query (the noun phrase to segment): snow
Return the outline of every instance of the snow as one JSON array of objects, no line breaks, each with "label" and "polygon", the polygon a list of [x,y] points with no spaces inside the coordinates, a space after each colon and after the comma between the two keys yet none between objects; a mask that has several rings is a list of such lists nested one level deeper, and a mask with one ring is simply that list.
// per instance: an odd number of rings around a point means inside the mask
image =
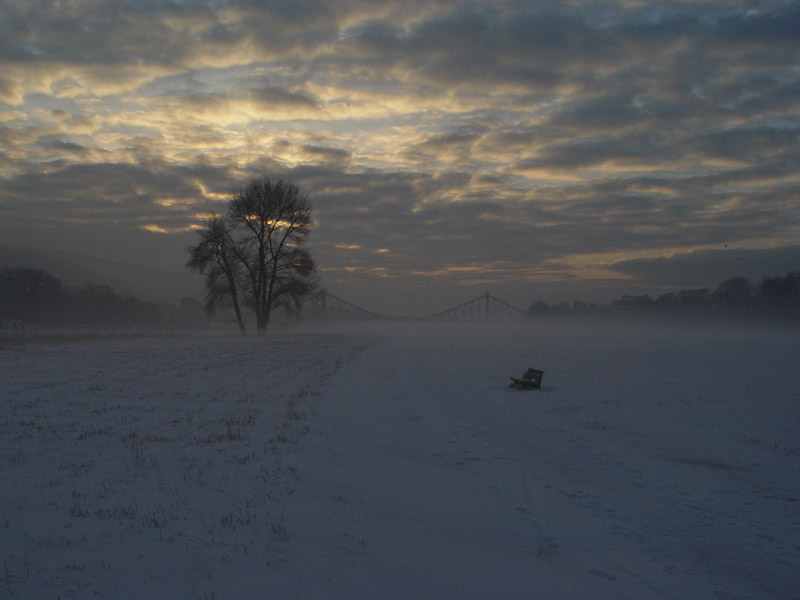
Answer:
[{"label": "snow", "polygon": [[[238,598],[795,598],[800,585],[800,346],[793,332],[756,330],[662,329],[523,321],[518,323],[386,323],[338,324],[272,331],[264,338],[217,335],[8,345],[0,348],[0,596],[12,598]],[[544,369],[543,390],[517,391],[506,386],[528,367]]]}]

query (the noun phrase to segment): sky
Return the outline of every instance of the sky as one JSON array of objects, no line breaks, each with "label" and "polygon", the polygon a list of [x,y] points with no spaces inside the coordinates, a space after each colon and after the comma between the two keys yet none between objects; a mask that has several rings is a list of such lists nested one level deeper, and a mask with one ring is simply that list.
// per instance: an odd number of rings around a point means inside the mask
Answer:
[{"label": "sky", "polygon": [[232,191],[254,177],[288,178],[310,196],[315,224],[307,245],[318,263],[320,284],[332,293],[377,313],[429,314],[487,292],[523,309],[535,301],[607,301],[626,293],[658,295],[691,287],[712,287],[738,274],[757,280],[800,269],[800,3],[759,1],[671,2],[636,0],[577,2],[417,0],[68,1],[0,0],[0,243],[68,251],[181,273],[197,226],[212,212],[223,212]]}]

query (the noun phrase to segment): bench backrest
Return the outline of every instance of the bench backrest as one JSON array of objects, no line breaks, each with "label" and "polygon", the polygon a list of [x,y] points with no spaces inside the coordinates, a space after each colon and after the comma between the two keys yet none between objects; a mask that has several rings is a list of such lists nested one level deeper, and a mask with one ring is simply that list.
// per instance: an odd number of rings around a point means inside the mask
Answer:
[{"label": "bench backrest", "polygon": [[531,368],[529,368],[524,372],[522,379],[526,380],[535,381],[540,381],[543,375],[543,371]]}]

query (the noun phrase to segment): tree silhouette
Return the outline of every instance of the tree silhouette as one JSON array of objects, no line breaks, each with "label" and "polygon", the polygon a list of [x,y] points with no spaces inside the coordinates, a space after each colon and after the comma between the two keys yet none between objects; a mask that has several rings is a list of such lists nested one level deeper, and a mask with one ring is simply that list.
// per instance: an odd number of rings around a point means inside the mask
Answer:
[{"label": "tree silhouette", "polygon": [[752,307],[755,301],[755,288],[746,277],[734,277],[723,281],[712,294],[712,298],[715,305],[720,309],[737,315],[740,317],[745,315]]},{"label": "tree silhouette", "polygon": [[38,269],[17,267],[0,270],[0,317],[10,319],[18,319],[24,321],[37,320],[54,321],[53,311],[62,303],[64,288],[60,280],[45,271]]},{"label": "tree silhouette", "polygon": [[776,315],[783,316],[796,316],[800,310],[800,272],[790,272],[784,277],[779,276],[762,279],[758,290],[760,298],[766,310]]},{"label": "tree silhouette", "polygon": [[265,333],[273,309],[282,306],[290,310],[297,310],[303,297],[313,290],[315,265],[310,253],[301,247],[311,230],[311,206],[307,196],[294,184],[281,180],[274,181],[268,178],[257,178],[233,192],[225,218],[213,216],[199,232],[201,243],[188,249],[190,256],[187,266],[206,275],[207,306],[213,308],[224,300],[230,300],[236,312],[240,329],[244,334],[244,325],[239,307],[239,297],[255,312],[257,332],[261,335]]},{"label": "tree silhouette", "polygon": [[231,236],[225,221],[216,214],[212,214],[201,229],[196,230],[201,240],[198,244],[188,249],[190,257],[186,264],[190,268],[206,276],[206,309],[210,314],[215,312],[218,307],[231,306],[235,313],[240,331],[243,335],[246,331],[239,300],[239,284],[241,269],[238,260],[239,252],[235,250],[236,243]]}]

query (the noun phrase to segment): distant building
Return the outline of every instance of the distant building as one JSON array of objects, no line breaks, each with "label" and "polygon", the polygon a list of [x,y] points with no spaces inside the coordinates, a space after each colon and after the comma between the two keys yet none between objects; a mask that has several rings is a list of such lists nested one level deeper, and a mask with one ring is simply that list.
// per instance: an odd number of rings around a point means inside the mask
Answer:
[{"label": "distant building", "polygon": [[649,296],[645,295],[640,296],[638,295],[623,295],[621,299],[612,302],[612,307],[615,311],[630,312],[640,308],[650,300]]},{"label": "distant building", "polygon": [[594,314],[608,312],[612,308],[610,304],[582,302],[578,300],[574,300],[572,309],[574,314]]}]

